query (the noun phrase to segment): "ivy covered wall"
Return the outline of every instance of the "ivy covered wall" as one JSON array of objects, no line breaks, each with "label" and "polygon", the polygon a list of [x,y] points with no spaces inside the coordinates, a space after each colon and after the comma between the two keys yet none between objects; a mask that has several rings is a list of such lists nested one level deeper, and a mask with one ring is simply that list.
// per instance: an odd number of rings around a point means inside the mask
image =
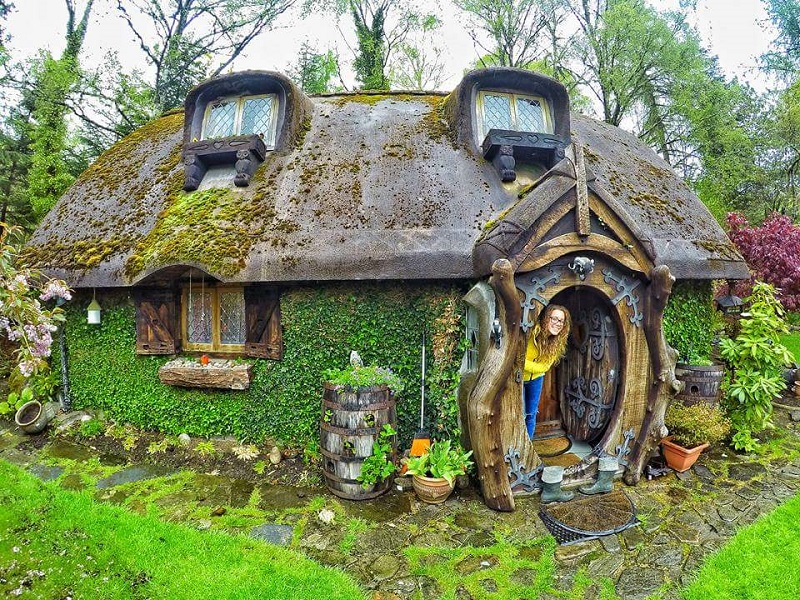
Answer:
[{"label": "ivy covered wall", "polygon": [[126,291],[97,295],[103,309],[101,326],[87,325],[85,310],[89,300],[79,298],[69,303],[66,329],[73,408],[102,409],[109,419],[175,434],[185,432],[194,435],[232,435],[243,440],[259,442],[269,438],[300,445],[318,439],[323,370],[348,365],[351,350],[357,350],[366,364],[389,367],[405,380],[405,389],[397,400],[398,423],[401,443],[408,446],[419,425],[422,326],[427,329],[426,423],[434,437],[457,436],[457,408],[455,393],[463,347],[463,308],[460,302],[465,288],[404,283],[295,287],[280,296],[286,355],[282,361],[253,360],[253,379],[249,391],[184,389],[160,384],[158,370],[170,357],[135,355],[134,306]]},{"label": "ivy covered wall", "polygon": [[679,361],[697,365],[709,363],[712,352],[712,342],[721,325],[721,318],[713,304],[712,283],[708,281],[680,281],[675,284],[664,313],[664,331],[667,343],[678,351]]}]

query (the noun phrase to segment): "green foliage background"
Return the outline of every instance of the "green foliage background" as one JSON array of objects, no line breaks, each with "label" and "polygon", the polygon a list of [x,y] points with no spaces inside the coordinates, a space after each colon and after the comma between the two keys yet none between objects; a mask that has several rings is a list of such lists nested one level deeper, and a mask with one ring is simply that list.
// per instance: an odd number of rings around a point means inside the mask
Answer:
[{"label": "green foliage background", "polygon": [[664,330],[667,343],[679,352],[679,362],[687,362],[693,364],[711,359],[712,343],[719,319],[718,312],[714,309],[711,282],[682,281],[675,284],[664,313]]},{"label": "green foliage background", "polygon": [[426,424],[434,437],[456,437],[458,408],[455,394],[462,351],[463,309],[459,301],[465,290],[454,287],[394,283],[295,288],[282,294],[281,305],[285,350],[283,361],[253,360],[253,378],[249,391],[185,389],[160,384],[158,370],[170,357],[135,355],[134,307],[127,294],[97,296],[104,310],[100,327],[86,324],[85,309],[88,299],[69,302],[66,331],[73,407],[102,409],[109,418],[148,429],[196,435],[233,435],[240,439],[259,442],[268,438],[301,445],[318,439],[323,370],[348,366],[350,350],[358,350],[365,364],[389,367],[403,378],[406,390],[397,399],[398,427],[401,445],[408,446],[419,425],[422,328],[427,328]]}]

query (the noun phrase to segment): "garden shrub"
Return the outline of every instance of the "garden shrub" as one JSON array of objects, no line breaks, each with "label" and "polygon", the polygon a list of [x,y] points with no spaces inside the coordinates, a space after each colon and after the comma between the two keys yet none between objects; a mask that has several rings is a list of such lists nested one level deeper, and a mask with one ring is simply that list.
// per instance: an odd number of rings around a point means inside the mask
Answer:
[{"label": "garden shrub", "polygon": [[71,291],[64,281],[46,278],[41,272],[17,264],[18,246],[14,239],[20,235],[20,230],[0,222],[0,336],[3,340],[1,371],[7,374],[10,391],[6,399],[0,399],[0,415],[16,411],[25,401],[34,400],[45,402],[52,400],[57,383],[56,377],[50,367],[49,359],[53,342],[53,334],[64,320],[64,314],[59,305],[72,298]]},{"label": "garden shrub", "polygon": [[[729,236],[741,253],[754,273],[757,280],[772,284],[777,290],[778,298],[787,310],[800,310],[800,226],[793,224],[789,217],[775,213],[766,219],[761,226],[750,226],[746,218],[738,213],[730,213],[727,217],[727,222],[730,229]],[[739,289],[738,293],[747,295],[748,291]]]},{"label": "garden shrub", "polygon": [[780,396],[786,385],[783,374],[784,368],[792,363],[793,357],[787,348],[780,343],[779,334],[788,332],[784,317],[784,310],[777,298],[775,287],[762,282],[757,282],[750,297],[746,298],[749,308],[740,321],[740,332],[735,339],[726,338],[721,341],[721,354],[730,366],[730,379],[724,398],[724,406],[731,420],[734,432],[733,442],[736,449],[751,450],[757,448],[757,443],[751,435],[771,426],[772,401]]},{"label": "garden shrub", "polygon": [[389,368],[403,380],[404,390],[397,398],[398,427],[401,443],[408,445],[419,424],[422,328],[428,331],[428,366],[426,374],[426,424],[435,436],[454,437],[458,435],[456,388],[463,345],[463,308],[459,302],[464,290],[451,286],[402,283],[366,284],[288,288],[280,297],[285,349],[282,361],[253,360],[253,377],[249,391],[189,389],[162,385],[157,372],[170,356],[136,356],[134,308],[126,292],[99,297],[104,310],[100,327],[86,324],[85,301],[68,308],[66,331],[73,407],[102,409],[111,420],[174,434],[183,432],[200,436],[233,435],[242,440],[261,442],[267,438],[304,446],[318,439],[324,371],[348,366],[351,349],[358,351],[365,364]]}]

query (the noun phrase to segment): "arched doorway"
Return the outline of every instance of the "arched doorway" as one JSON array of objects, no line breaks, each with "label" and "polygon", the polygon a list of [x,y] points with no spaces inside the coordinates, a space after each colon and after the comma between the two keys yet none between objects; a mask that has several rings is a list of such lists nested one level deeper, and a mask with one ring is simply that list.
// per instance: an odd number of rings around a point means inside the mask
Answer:
[{"label": "arched doorway", "polygon": [[574,441],[585,442],[592,445],[600,440],[609,423],[617,404],[622,362],[620,332],[613,308],[602,293],[587,286],[577,286],[561,291],[550,302],[563,305],[570,311],[572,327],[566,355],[549,376],[540,408],[541,428],[537,427],[536,437],[546,437],[550,435],[567,433]]}]

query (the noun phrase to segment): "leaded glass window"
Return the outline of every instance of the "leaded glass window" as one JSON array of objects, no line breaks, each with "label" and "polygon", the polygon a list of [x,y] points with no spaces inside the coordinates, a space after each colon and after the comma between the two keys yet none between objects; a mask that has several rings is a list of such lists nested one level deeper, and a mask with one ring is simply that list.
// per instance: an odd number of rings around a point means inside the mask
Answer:
[{"label": "leaded glass window", "polygon": [[240,352],[244,349],[247,331],[246,326],[245,303],[243,288],[237,287],[210,286],[203,284],[197,285],[193,283],[183,289],[183,314],[185,349],[190,350],[212,352]]},{"label": "leaded glass window", "polygon": [[218,138],[233,135],[236,110],[236,102],[220,102],[214,104],[209,108],[206,126],[206,138]]},{"label": "leaded glass window", "polygon": [[263,96],[250,96],[219,100],[209,104],[206,110],[203,135],[203,139],[211,139],[236,135],[245,135],[256,134],[260,135],[268,147],[272,147],[274,143],[276,120],[276,109],[277,101],[274,93]]},{"label": "leaded glass window", "polygon": [[212,298],[212,294],[210,290],[202,290],[194,289],[189,292],[188,302],[187,325],[187,339],[189,343],[202,344],[212,344],[212,323],[213,317]]},{"label": "leaded glass window", "polygon": [[219,293],[220,329],[220,344],[244,344],[246,332],[245,325],[245,310],[244,297],[241,290],[227,290]]},{"label": "leaded glass window", "polygon": [[480,143],[491,129],[499,129],[516,131],[552,133],[553,129],[546,102],[543,98],[506,93],[485,91],[480,93],[478,103],[478,126]]},{"label": "leaded glass window", "polygon": [[512,128],[512,123],[511,98],[504,95],[494,95],[486,94],[484,97],[484,119],[486,131],[494,128],[507,130]]},{"label": "leaded glass window", "polygon": [[516,97],[516,109],[518,129],[524,131],[540,132],[545,130],[545,122],[541,102],[539,99],[524,97]]},{"label": "leaded glass window", "polygon": [[262,134],[265,138],[271,133],[272,115],[272,99],[267,97],[246,99],[243,105],[241,128],[241,134]]}]

